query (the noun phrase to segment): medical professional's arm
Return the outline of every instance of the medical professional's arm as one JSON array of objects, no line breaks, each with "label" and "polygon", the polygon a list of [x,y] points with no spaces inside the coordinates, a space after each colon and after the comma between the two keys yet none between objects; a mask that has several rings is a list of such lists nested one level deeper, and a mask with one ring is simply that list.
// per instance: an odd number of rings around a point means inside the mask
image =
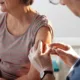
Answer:
[{"label": "medical professional's arm", "polygon": [[69,72],[68,77],[67,75],[66,80],[80,80],[80,59],[78,59],[72,67]]}]

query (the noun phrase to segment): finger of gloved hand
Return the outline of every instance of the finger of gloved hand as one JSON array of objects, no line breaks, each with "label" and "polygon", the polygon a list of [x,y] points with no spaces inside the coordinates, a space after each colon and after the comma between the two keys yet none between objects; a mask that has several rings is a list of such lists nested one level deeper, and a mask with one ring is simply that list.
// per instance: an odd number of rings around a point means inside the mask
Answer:
[{"label": "finger of gloved hand", "polygon": [[40,41],[36,42],[33,46],[34,51],[37,50],[37,49],[39,42]]},{"label": "finger of gloved hand", "polygon": [[29,53],[28,57],[32,57],[34,53],[33,48],[34,47],[32,47],[29,52]]},{"label": "finger of gloved hand", "polygon": [[57,54],[54,47],[51,48],[47,43],[45,46],[46,47],[46,51],[44,53],[48,55],[49,57],[50,54],[57,55]]},{"label": "finger of gloved hand", "polygon": [[46,45],[45,43],[45,50],[43,54],[50,48],[47,43]]},{"label": "finger of gloved hand", "polygon": [[34,57],[36,54],[36,52],[38,48],[39,40],[38,42],[34,44],[34,46],[30,49],[28,57],[29,56],[30,57]]},{"label": "finger of gloved hand", "polygon": [[34,51],[33,47],[32,47],[29,52],[29,53],[28,57],[31,63],[32,63],[33,60],[36,55],[36,51]]},{"label": "finger of gloved hand", "polygon": [[[38,46],[38,45],[40,41],[36,41],[38,42],[34,43],[33,47],[34,51],[37,50]],[[42,42],[42,41],[41,40],[41,42]]]},{"label": "finger of gloved hand", "polygon": [[52,50],[50,54],[54,55],[58,55],[55,48],[54,47],[50,49],[52,49]]},{"label": "finger of gloved hand", "polygon": [[51,56],[49,55],[52,54],[52,48],[48,47],[43,55]]},{"label": "finger of gloved hand", "polygon": [[43,46],[43,45],[42,41],[39,41],[38,43],[37,54],[40,55],[42,54]]}]

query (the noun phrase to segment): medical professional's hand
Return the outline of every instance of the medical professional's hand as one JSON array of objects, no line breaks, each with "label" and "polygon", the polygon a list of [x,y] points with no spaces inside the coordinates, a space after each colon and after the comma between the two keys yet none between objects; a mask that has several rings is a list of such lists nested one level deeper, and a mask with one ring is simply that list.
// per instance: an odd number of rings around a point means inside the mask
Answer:
[{"label": "medical professional's hand", "polygon": [[35,45],[31,48],[29,56],[28,56],[31,63],[37,70],[38,71],[41,73],[42,71],[47,70],[52,70],[52,64],[50,56],[50,54],[52,50],[53,49],[50,49],[46,44],[46,50],[43,54],[43,43],[40,41],[39,41],[37,49],[36,50],[36,45]]},{"label": "medical professional's hand", "polygon": [[53,49],[53,53],[51,54],[55,54],[59,56],[67,65],[71,67],[79,57],[79,56],[73,49],[70,45],[68,45],[60,43],[54,43],[50,45]]}]

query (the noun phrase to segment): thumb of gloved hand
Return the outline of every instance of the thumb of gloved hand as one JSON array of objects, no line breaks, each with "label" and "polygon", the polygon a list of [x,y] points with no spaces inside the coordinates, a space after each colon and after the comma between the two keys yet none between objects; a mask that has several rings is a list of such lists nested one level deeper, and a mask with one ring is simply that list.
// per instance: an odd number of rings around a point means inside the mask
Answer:
[{"label": "thumb of gloved hand", "polygon": [[29,53],[28,57],[31,63],[38,71],[42,69],[41,68],[40,56],[42,53],[43,44],[42,41],[39,41],[38,44],[37,50],[35,47],[36,44],[34,44],[34,46],[30,49],[30,53]]},{"label": "thumb of gloved hand", "polygon": [[35,54],[40,55],[41,55],[43,50],[43,45],[42,41],[39,41],[38,44],[37,53]]}]

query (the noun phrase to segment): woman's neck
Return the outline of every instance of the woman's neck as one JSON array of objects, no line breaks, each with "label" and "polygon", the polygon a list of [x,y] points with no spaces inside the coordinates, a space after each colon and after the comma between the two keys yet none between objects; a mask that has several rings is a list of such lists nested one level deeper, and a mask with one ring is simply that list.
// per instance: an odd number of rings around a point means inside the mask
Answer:
[{"label": "woman's neck", "polygon": [[31,17],[29,17],[33,14],[31,13],[35,13],[31,8],[30,6],[23,6],[16,8],[16,9],[9,12],[8,17],[9,18],[15,20],[16,20],[22,23],[23,22],[27,20],[30,20]]},{"label": "woman's neck", "polygon": [[20,9],[18,8],[17,10],[13,11],[12,10],[9,14],[8,12],[7,19],[7,27],[10,33],[14,35],[19,35],[24,33],[32,22],[33,20],[33,18],[36,14],[36,12],[30,9],[32,8],[29,7],[24,7],[24,9]]}]

